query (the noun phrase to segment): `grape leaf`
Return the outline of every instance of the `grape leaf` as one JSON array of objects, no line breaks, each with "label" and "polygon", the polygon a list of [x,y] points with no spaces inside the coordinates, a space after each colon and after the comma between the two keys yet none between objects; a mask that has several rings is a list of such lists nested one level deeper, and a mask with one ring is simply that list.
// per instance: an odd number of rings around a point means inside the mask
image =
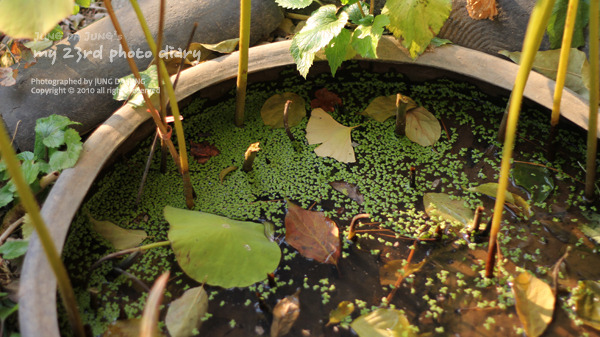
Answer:
[{"label": "grape leaf", "polygon": [[379,308],[372,312],[361,316],[354,320],[351,324],[352,329],[357,333],[359,337],[395,337],[399,336],[408,337],[417,337],[418,328],[411,325],[405,315],[401,311],[394,309],[389,309]]},{"label": "grape leaf", "polygon": [[357,52],[351,46],[352,33],[346,29],[342,29],[339,35],[332,39],[330,43],[325,48],[325,54],[327,58],[333,77],[337,70],[344,61],[353,58]]},{"label": "grape leaf", "polygon": [[370,25],[364,25],[362,24],[357,27],[352,37],[352,46],[361,56],[368,58],[377,58],[376,48],[384,30],[384,27],[390,23],[389,18],[385,15],[377,15]]},{"label": "grape leaf", "polygon": [[306,76],[314,58],[314,54],[329,44],[331,40],[341,32],[348,20],[348,14],[344,12],[339,13],[339,17],[336,13],[337,11],[335,5],[325,5],[316,10],[307,21],[305,26],[293,37],[290,51],[299,71],[302,76]]},{"label": "grape leaf", "polygon": [[[128,99],[128,103],[134,107],[139,107],[145,104],[144,99],[138,86],[135,78],[133,74],[128,75],[119,79],[119,84],[113,95],[113,99],[119,101]],[[156,65],[151,65],[145,70],[140,72],[140,77],[143,84],[149,97],[157,94],[159,89],[158,78],[156,67]]]},{"label": "grape leaf", "polygon": [[513,291],[515,298],[515,305],[518,316],[522,323],[525,331],[528,337],[537,337],[542,334],[552,319],[555,303],[555,297],[549,285],[527,272],[523,272],[514,279],[513,286]]},{"label": "grape leaf", "polygon": [[435,116],[423,107],[417,107],[406,112],[406,122],[405,133],[408,138],[412,141],[423,146],[429,146],[435,144],[441,135],[441,125]]},{"label": "grape leaf", "polygon": [[390,21],[388,28],[394,35],[397,39],[403,39],[402,44],[409,50],[410,54],[413,59],[424,52],[432,39],[439,31],[449,15],[452,6],[450,0],[388,0],[383,8],[382,13],[388,16]]},{"label": "grape leaf", "polygon": [[0,253],[3,259],[8,260],[14,259],[24,255],[27,251],[28,245],[28,240],[12,240],[6,242],[0,246]]},{"label": "grape leaf", "polygon": [[285,105],[288,100],[292,101],[288,109],[287,115],[288,121],[288,125],[290,128],[299,124],[306,115],[305,100],[300,96],[294,93],[288,92],[280,94],[275,94],[267,99],[261,108],[260,112],[264,123],[272,128],[284,128],[283,119],[283,114]]},{"label": "grape leaf", "polygon": [[286,237],[285,238],[286,242],[299,251],[305,257],[314,259],[319,262],[323,263],[336,264],[340,256],[341,249],[338,228],[334,221],[325,216],[323,212],[317,212],[305,210],[291,202],[288,201],[288,211],[285,218]]},{"label": "grape leaf", "polygon": [[281,254],[278,244],[265,237],[264,224],[242,221],[238,221],[212,214],[175,208],[168,206],[164,210],[164,215],[170,226],[168,236],[177,261],[185,273],[196,281],[225,288],[249,286],[266,278],[268,273],[272,273],[278,266]]},{"label": "grape leaf", "polygon": [[185,291],[181,297],[170,303],[165,319],[165,324],[171,337],[188,337],[194,335],[194,330],[199,329],[202,323],[202,319],[208,308],[208,296],[202,285],[198,287],[192,288]]},{"label": "grape leaf", "polygon": [[48,0],[44,1],[32,0],[2,0],[0,3],[0,31],[9,36],[16,39],[38,39],[54,28],[56,23],[70,15],[73,8],[73,0]]},{"label": "grape leaf", "polygon": [[293,9],[299,9],[307,7],[314,1],[312,0],[275,0],[278,5],[284,8]]},{"label": "grape leaf", "polygon": [[313,111],[306,128],[306,137],[309,144],[314,144],[323,143],[314,149],[315,153],[319,156],[324,157],[331,157],[341,162],[352,163],[356,161],[351,139],[351,132],[354,127],[347,127],[338,123],[328,114],[322,108],[318,108]]},{"label": "grape leaf", "polygon": [[[554,5],[548,24],[547,29],[548,36],[550,43],[550,49],[558,49],[562,46],[562,42],[567,11],[568,4],[569,0],[557,0]],[[585,28],[588,24],[589,18],[589,0],[579,0],[575,24],[573,32],[571,48],[576,48],[584,46],[585,42],[584,32]]]}]

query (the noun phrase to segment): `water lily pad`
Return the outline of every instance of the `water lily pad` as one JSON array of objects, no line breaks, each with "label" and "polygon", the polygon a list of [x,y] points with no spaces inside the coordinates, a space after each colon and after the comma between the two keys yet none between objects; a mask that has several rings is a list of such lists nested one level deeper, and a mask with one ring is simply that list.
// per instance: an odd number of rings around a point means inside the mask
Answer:
[{"label": "water lily pad", "polygon": [[368,314],[360,316],[351,323],[352,329],[361,337],[395,337],[399,336],[410,337],[417,337],[418,328],[411,325],[406,317],[399,310],[393,309],[386,309],[380,308]]},{"label": "water lily pad", "polygon": [[587,280],[585,281],[580,281],[576,290],[573,295],[573,299],[575,300],[575,311],[579,318],[586,324],[596,329],[600,330],[600,284],[596,281]]},{"label": "water lily pad", "polygon": [[549,285],[527,272],[523,272],[515,278],[513,286],[513,292],[515,296],[515,304],[518,316],[522,323],[525,331],[528,337],[536,337],[541,335],[545,330],[552,319],[555,303],[555,297]]},{"label": "water lily pad", "polygon": [[265,124],[274,128],[284,128],[283,119],[283,114],[285,105],[288,100],[292,101],[288,110],[288,124],[290,128],[299,124],[306,115],[305,100],[300,96],[294,93],[286,92],[281,94],[277,94],[272,96],[266,100],[261,109],[261,116]]},{"label": "water lily pad", "polygon": [[529,192],[531,196],[531,200],[535,202],[542,202],[551,194],[554,189],[554,183],[549,170],[545,167],[522,163],[515,163],[512,171],[515,182]]},{"label": "water lily pad", "polygon": [[198,282],[205,282],[210,285],[220,286],[225,288],[249,286],[266,278],[268,273],[272,273],[279,264],[281,253],[278,245],[265,237],[263,224],[250,222],[238,221],[212,214],[174,208],[167,205],[164,210],[165,217],[170,224],[168,236],[177,260],[184,272]]}]

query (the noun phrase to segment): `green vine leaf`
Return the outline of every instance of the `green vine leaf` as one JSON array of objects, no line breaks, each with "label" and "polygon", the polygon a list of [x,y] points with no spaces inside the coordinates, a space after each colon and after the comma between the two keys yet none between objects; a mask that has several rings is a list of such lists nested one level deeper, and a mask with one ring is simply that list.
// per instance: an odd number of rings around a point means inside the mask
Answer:
[{"label": "green vine leaf", "polygon": [[[551,49],[557,49],[561,48],[568,4],[569,0],[557,0],[554,5],[548,24],[547,29]],[[584,29],[588,25],[589,17],[589,0],[583,0],[579,2],[573,34],[571,48],[577,48],[585,45]]]},{"label": "green vine leaf", "polygon": [[329,45],[325,49],[325,53],[333,76],[335,76],[335,73],[342,63],[344,61],[352,58],[356,53],[351,46],[352,33],[346,29],[342,29],[339,35],[332,39]]},{"label": "green vine leaf", "polygon": [[280,6],[284,8],[293,9],[299,9],[307,7],[314,2],[311,0],[275,0],[276,3]]},{"label": "green vine leaf", "polygon": [[327,5],[320,8],[312,14],[300,32],[296,34],[292,40],[290,51],[299,71],[305,78],[314,59],[315,54],[328,45],[335,37],[339,35],[348,21],[348,14],[343,12],[336,14],[337,10],[335,5]]},{"label": "green vine leaf", "polygon": [[447,0],[388,0],[381,13],[389,16],[390,22],[388,29],[393,33],[396,38],[403,39],[402,44],[409,50],[410,54],[413,59],[424,52],[432,39],[439,31],[448,17],[451,10],[451,1]]},{"label": "green vine leaf", "polygon": [[362,6],[363,11],[360,10],[358,1],[354,1],[354,3],[350,3],[353,1],[347,1],[350,5],[342,3],[347,6],[343,8],[344,12],[348,13],[349,18],[350,22],[351,22],[357,25],[361,24],[364,19],[373,21],[373,15],[368,15],[364,16],[363,13],[369,13],[369,7],[363,2],[359,2]]},{"label": "green vine leaf", "polygon": [[78,159],[83,146],[81,138],[77,132],[73,129],[67,129],[64,134],[64,140],[67,147],[65,151],[57,151],[51,154],[49,159],[50,171],[63,170],[63,169],[73,167],[76,163]]},{"label": "green vine leaf", "polygon": [[352,46],[361,56],[369,58],[377,58],[376,48],[383,33],[384,27],[390,24],[389,18],[385,15],[378,15],[373,20],[371,25],[359,25],[356,29],[352,37]]}]

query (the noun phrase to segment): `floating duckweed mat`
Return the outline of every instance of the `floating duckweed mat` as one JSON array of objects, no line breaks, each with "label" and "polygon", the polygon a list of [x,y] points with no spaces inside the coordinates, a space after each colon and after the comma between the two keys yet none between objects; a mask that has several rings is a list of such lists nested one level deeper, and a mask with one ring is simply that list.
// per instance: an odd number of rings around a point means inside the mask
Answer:
[{"label": "floating duckweed mat", "polygon": [[[225,289],[208,286],[209,307],[197,336],[269,336],[274,305],[299,289],[300,314],[288,336],[355,336],[349,325],[353,319],[382,307],[398,308],[419,331],[436,335],[479,336],[522,335],[523,327],[516,312],[511,283],[520,272],[528,271],[552,286],[554,266],[569,245],[573,249],[558,270],[558,297],[554,319],[546,333],[551,336],[595,336],[598,332],[580,323],[575,314],[570,293],[579,280],[599,280],[597,247],[578,228],[594,226],[585,216],[597,212],[596,208],[582,202],[584,171],[576,164],[585,158],[585,136],[577,130],[561,129],[558,160],[548,163],[542,150],[549,125],[549,113],[527,108],[521,120],[515,161],[547,170],[554,183],[546,201],[530,202],[530,207],[507,208],[499,240],[500,252],[497,279],[482,278],[487,250],[487,236],[478,240],[453,227],[440,232],[423,207],[424,193],[446,193],[472,211],[483,205],[483,225],[490,217],[494,199],[473,190],[479,185],[497,182],[500,159],[496,133],[507,99],[488,96],[471,84],[444,79],[415,83],[394,72],[381,74],[365,71],[355,63],[335,76],[319,75],[308,82],[286,69],[280,81],[249,85],[244,129],[233,126],[235,98],[231,92],[218,102],[196,99],[183,111],[187,142],[212,144],[221,152],[203,165],[190,158],[190,170],[196,195],[196,210],[245,221],[273,222],[283,256],[273,278],[246,288]],[[64,253],[86,323],[90,325],[95,336],[102,335],[111,322],[140,317],[147,295],[140,282],[150,287],[161,272],[171,271],[161,318],[166,314],[167,306],[187,289],[200,285],[183,274],[169,246],[151,249],[136,258],[106,261],[90,272],[93,262],[115,250],[92,229],[91,218],[110,221],[124,228],[145,230],[148,235],[143,244],[167,240],[168,224],[162,215],[164,206],[185,208],[181,179],[171,160],[166,174],[159,173],[160,155],[154,157],[140,205],[134,205],[150,144],[150,137],[99,180],[73,223]],[[291,130],[297,142],[291,142],[284,130],[265,126],[260,116],[261,105],[272,95],[289,91],[304,97],[309,110],[315,91],[324,87],[342,97],[342,104],[331,115],[344,126],[359,126],[351,132],[357,163],[347,164],[316,156],[313,145],[306,144],[306,118]],[[343,250],[337,266],[306,259],[285,242],[284,220],[288,199],[306,209],[322,211],[339,226]],[[435,145],[426,148],[394,134],[394,120],[380,123],[359,114],[376,96],[405,94],[434,114],[442,124],[442,135]],[[235,170],[220,180],[219,173],[229,166],[242,166],[245,149],[255,141],[261,144],[252,171]],[[338,324],[327,325],[329,314],[343,301],[352,301],[357,309]],[[338,181],[357,186],[365,201],[360,203],[333,189],[330,183]],[[394,291],[395,270],[403,268],[412,248],[411,271]],[[371,215],[360,222],[355,240],[345,240],[352,217],[365,213]],[[514,186],[511,191],[527,199],[526,191]],[[415,186],[411,186],[410,169],[415,168]],[[389,303],[384,299],[392,292],[396,292]]]}]

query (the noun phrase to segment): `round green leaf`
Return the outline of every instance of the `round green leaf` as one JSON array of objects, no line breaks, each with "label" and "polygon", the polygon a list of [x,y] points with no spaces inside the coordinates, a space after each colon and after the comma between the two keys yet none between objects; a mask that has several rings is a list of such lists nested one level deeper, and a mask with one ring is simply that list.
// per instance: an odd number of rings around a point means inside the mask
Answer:
[{"label": "round green leaf", "polygon": [[226,288],[249,286],[266,278],[268,273],[272,273],[279,264],[281,253],[279,247],[276,242],[271,242],[264,234],[264,226],[258,223],[237,221],[211,214],[174,208],[167,205],[164,210],[165,217],[170,224],[168,236],[177,260],[184,272],[196,281]]},{"label": "round green leaf", "polygon": [[0,31],[14,38],[38,39],[53,29],[60,20],[70,15],[73,9],[74,0],[48,0],[44,1],[32,0],[2,0],[0,3]]},{"label": "round green leaf", "polygon": [[277,94],[272,96],[266,100],[261,109],[261,116],[265,124],[274,128],[283,128],[283,114],[285,105],[288,100],[292,101],[288,109],[288,124],[290,128],[299,124],[306,114],[305,100],[300,96],[294,93],[286,92],[281,94]]}]

